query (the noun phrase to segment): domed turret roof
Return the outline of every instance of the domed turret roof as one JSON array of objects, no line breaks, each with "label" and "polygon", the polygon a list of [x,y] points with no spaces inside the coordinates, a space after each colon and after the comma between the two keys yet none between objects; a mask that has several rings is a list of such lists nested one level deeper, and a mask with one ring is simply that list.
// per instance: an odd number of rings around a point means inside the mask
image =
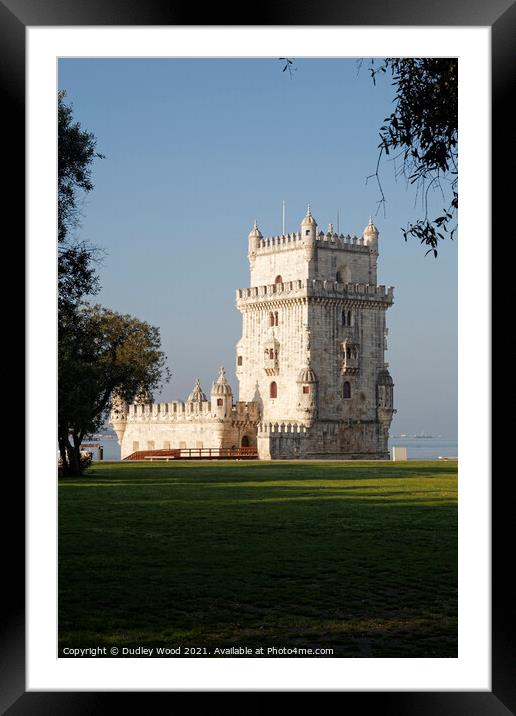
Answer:
[{"label": "domed turret roof", "polygon": [[388,370],[384,368],[379,372],[377,382],[378,385],[387,385],[391,386],[393,385],[393,381]]},{"label": "domed turret roof", "polygon": [[214,382],[212,387],[211,394],[219,396],[232,396],[232,390],[230,385],[227,380],[225,374],[225,370],[222,366],[219,371],[219,375],[216,382]]},{"label": "domed turret roof", "polygon": [[364,237],[367,236],[375,236],[377,237],[379,233],[378,230],[374,224],[371,216],[370,215],[369,220],[369,221],[363,232]]},{"label": "domed turret roof", "polygon": [[263,238],[263,236],[260,231],[257,224],[257,221],[255,220],[253,227],[250,233],[249,234],[248,238],[259,238],[259,239]]},{"label": "domed turret roof", "polygon": [[311,366],[310,359],[307,359],[307,366],[299,372],[297,382],[300,383],[315,383],[319,381],[315,372]]},{"label": "domed turret roof", "polygon": [[187,402],[193,402],[198,403],[207,401],[206,395],[204,394],[200,385],[199,379],[197,379],[196,383],[192,391],[188,397]]},{"label": "domed turret roof", "polygon": [[312,214],[311,215],[310,205],[309,206],[308,204],[307,213],[303,220],[301,224],[301,226],[317,226],[317,223]]}]

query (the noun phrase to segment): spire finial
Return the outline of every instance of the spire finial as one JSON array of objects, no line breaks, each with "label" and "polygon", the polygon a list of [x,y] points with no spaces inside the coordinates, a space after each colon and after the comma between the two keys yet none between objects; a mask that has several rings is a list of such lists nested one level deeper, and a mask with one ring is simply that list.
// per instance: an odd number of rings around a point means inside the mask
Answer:
[{"label": "spire finial", "polygon": [[310,203],[308,203],[307,210],[307,216],[311,216],[311,212]]}]

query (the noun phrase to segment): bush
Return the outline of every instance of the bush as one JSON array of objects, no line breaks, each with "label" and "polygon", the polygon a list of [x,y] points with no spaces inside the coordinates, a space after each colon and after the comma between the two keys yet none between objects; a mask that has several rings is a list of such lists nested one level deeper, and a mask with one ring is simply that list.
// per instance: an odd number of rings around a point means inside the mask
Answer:
[{"label": "bush", "polygon": [[91,465],[92,461],[92,454],[91,452],[81,451],[80,456],[80,470],[81,474]]}]

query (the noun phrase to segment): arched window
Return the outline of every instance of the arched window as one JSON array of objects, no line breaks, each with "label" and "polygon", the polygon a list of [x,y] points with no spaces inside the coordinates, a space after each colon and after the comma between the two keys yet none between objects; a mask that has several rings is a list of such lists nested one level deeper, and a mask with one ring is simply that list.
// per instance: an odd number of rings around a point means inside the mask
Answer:
[{"label": "arched window", "polygon": [[351,311],[348,311],[347,316],[347,325],[350,326],[351,326]]},{"label": "arched window", "polygon": [[343,283],[342,278],[341,272],[339,271],[337,271],[336,275],[336,279],[335,279],[337,283]]},{"label": "arched window", "polygon": [[277,326],[279,325],[279,315],[277,310],[274,315],[274,325]]},{"label": "arched window", "polygon": [[277,386],[276,382],[273,381],[270,385],[270,398],[277,398]]},{"label": "arched window", "polygon": [[347,325],[346,320],[347,320],[347,316],[346,311],[342,311],[342,326],[346,326]]},{"label": "arched window", "polygon": [[350,399],[351,397],[351,389],[350,382],[346,381],[343,386],[343,398],[346,399]]},{"label": "arched window", "polygon": [[273,312],[270,312],[269,317],[269,322],[270,326],[274,326],[275,324],[275,317]]},{"label": "arched window", "polygon": [[249,441],[249,437],[246,435],[245,434],[242,438],[241,443],[241,447],[249,447],[250,443]]},{"label": "arched window", "polygon": [[276,284],[280,284],[283,283],[283,280],[281,275],[277,275],[275,281]]}]

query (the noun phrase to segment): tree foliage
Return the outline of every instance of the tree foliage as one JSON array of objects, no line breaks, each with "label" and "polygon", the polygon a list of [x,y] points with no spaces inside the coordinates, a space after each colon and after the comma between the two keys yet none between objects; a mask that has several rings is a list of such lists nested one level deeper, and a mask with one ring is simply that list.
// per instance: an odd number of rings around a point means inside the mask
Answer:
[{"label": "tree foliage", "polygon": [[[417,193],[421,198],[424,215],[414,223],[409,223],[402,231],[406,241],[410,235],[429,247],[427,253],[432,252],[437,257],[437,244],[447,236],[452,239],[456,229],[456,215],[458,203],[458,64],[455,58],[387,58],[378,66],[371,62],[370,73],[374,83],[379,73],[390,72],[395,90],[394,109],[380,130],[379,156],[375,174],[381,194],[380,204],[385,205],[385,197],[379,177],[379,166],[383,155],[401,159],[401,171],[409,183],[415,185]],[[430,218],[429,194],[437,189],[447,204],[438,217]]]},{"label": "tree foliage", "polygon": [[82,129],[80,123],[73,120],[73,107],[65,103],[66,92],[62,89],[58,94],[58,239],[60,243],[64,242],[72,230],[76,228],[80,214],[79,203],[81,192],[91,192],[94,187],[92,180],[92,166],[94,158],[105,158],[96,149],[97,140],[93,134]]},{"label": "tree foliage", "polygon": [[166,357],[160,349],[159,329],[128,315],[123,315],[97,305],[83,305],[77,310],[59,343],[59,384],[58,389],[59,411],[59,445],[64,474],[78,474],[80,470],[80,445],[85,435],[98,431],[103,425],[111,408],[112,399],[114,392],[124,401],[146,402],[152,399],[152,392],[170,377],[165,364]]},{"label": "tree foliage", "polygon": [[99,287],[94,264],[98,258],[98,250],[87,242],[77,240],[76,233],[80,220],[81,213],[80,208],[82,197],[94,189],[91,177],[94,158],[104,158],[96,149],[96,139],[93,134],[82,129],[80,123],[73,120],[73,107],[65,103],[66,92],[61,90],[58,94],[58,298],[60,313],[73,311],[84,295],[91,295],[97,292]]}]

